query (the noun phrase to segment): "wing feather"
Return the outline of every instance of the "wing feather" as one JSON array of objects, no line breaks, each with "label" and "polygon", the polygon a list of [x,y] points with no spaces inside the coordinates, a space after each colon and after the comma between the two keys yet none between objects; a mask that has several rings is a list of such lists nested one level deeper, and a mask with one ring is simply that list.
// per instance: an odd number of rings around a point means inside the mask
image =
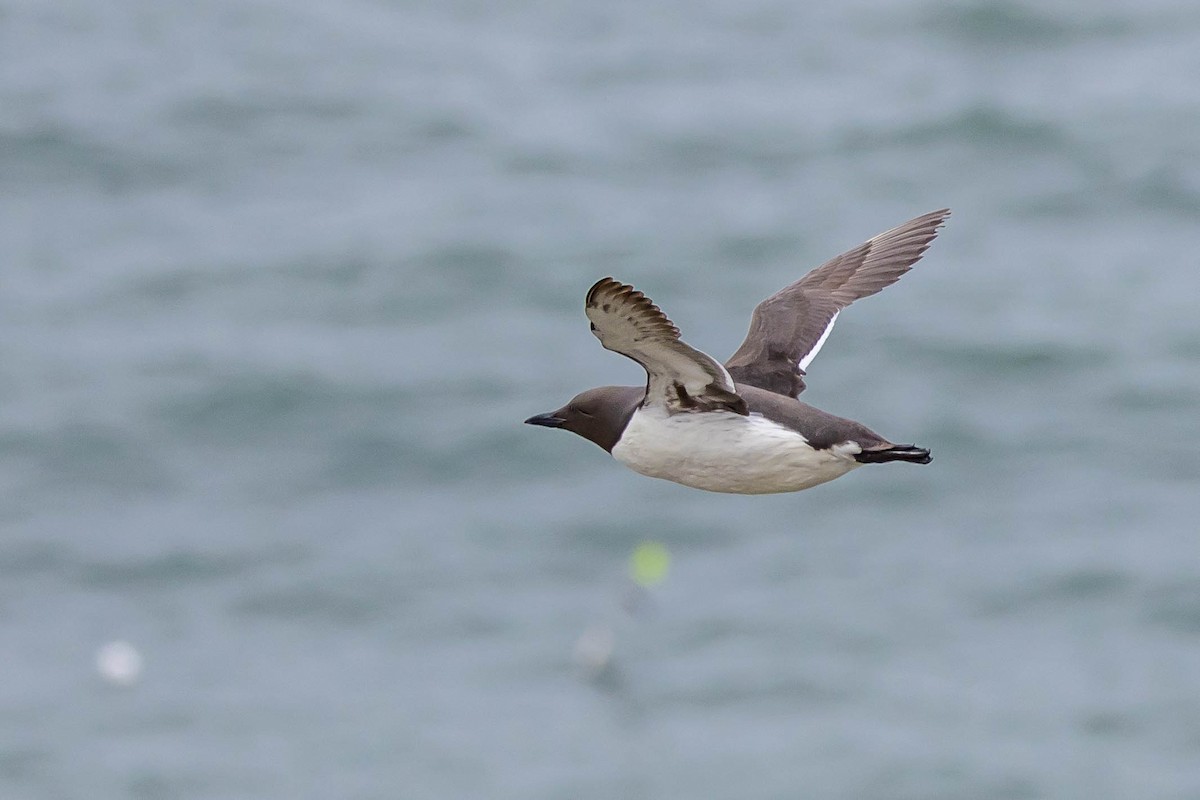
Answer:
[{"label": "wing feather", "polygon": [[745,403],[737,393],[729,372],[715,359],[683,342],[678,329],[662,311],[639,290],[608,277],[598,282],[589,290],[585,303],[585,312],[591,322],[592,330],[605,348],[629,357],[645,368],[648,378],[645,405],[664,405],[671,411],[703,411],[721,408],[747,414]]},{"label": "wing feather", "polygon": [[878,292],[895,282],[921,258],[949,214],[949,209],[941,209],[918,217],[878,235],[816,268],[797,281],[762,301],[754,310],[746,339],[726,364],[731,375],[739,382],[794,397],[805,389],[803,373],[826,340],[839,312],[854,301]]}]

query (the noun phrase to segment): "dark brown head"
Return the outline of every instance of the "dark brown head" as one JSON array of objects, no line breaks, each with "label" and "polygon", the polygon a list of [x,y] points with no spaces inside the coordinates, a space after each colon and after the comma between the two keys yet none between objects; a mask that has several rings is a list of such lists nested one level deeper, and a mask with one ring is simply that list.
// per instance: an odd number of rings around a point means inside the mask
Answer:
[{"label": "dark brown head", "polygon": [[607,386],[588,390],[578,395],[562,408],[545,414],[537,415],[525,420],[526,424],[565,429],[591,441],[610,452],[619,439],[633,413],[643,400],[645,393],[645,387]]}]

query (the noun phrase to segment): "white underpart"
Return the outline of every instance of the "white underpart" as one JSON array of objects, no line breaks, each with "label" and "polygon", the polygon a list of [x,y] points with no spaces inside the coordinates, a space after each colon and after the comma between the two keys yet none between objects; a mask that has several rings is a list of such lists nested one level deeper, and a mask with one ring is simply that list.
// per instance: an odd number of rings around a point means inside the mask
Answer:
[{"label": "white underpart", "polygon": [[799,491],[839,477],[861,465],[852,457],[863,449],[855,442],[845,442],[824,450],[813,449],[803,436],[758,414],[746,416],[726,411],[669,414],[662,407],[642,407],[635,412],[612,453],[617,460],[639,473],[710,491],[745,494],[759,494]]},{"label": "white underpart", "polygon": [[824,331],[811,350],[800,359],[798,365],[801,370],[806,370],[811,362],[817,355],[823,346],[829,336],[840,313],[838,310],[831,318]]}]

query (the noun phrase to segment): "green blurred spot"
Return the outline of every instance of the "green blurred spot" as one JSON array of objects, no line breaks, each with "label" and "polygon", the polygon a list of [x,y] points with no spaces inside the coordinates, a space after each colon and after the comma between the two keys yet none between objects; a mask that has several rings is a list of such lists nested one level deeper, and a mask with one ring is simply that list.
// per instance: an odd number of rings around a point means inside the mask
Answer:
[{"label": "green blurred spot", "polygon": [[668,550],[663,544],[652,541],[646,541],[638,545],[634,550],[630,558],[630,574],[635,583],[643,587],[649,587],[662,582],[666,577],[669,568],[670,556]]}]

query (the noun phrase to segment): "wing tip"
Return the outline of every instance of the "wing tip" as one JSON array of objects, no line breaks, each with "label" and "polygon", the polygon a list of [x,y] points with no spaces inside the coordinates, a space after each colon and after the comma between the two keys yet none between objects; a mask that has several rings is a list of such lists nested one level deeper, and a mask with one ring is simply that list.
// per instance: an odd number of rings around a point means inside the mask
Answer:
[{"label": "wing tip", "polygon": [[883,248],[899,253],[905,253],[903,260],[905,264],[900,274],[909,270],[924,254],[930,247],[951,214],[951,209],[947,207],[921,215],[873,237],[866,243],[871,251]]},{"label": "wing tip", "polygon": [[936,236],[937,232],[944,227],[947,219],[953,214],[949,207],[944,208],[929,212],[916,219],[921,220],[927,220],[930,224],[930,231]]},{"label": "wing tip", "polygon": [[636,312],[650,316],[657,324],[665,326],[671,336],[677,340],[681,334],[680,330],[656,304],[642,292],[630,284],[622,283],[609,275],[596,282],[588,292],[585,301],[585,312],[590,309],[601,307],[606,313],[610,310],[606,301],[632,305]]},{"label": "wing tip", "polygon": [[926,231],[934,234],[943,227],[952,213],[951,208],[945,207],[918,216],[892,230],[902,229]]},{"label": "wing tip", "polygon": [[612,288],[617,288],[624,287],[633,288],[616,280],[611,276],[607,276],[597,281],[592,285],[587,294],[584,302],[589,305],[593,303],[596,296],[599,292]]}]

